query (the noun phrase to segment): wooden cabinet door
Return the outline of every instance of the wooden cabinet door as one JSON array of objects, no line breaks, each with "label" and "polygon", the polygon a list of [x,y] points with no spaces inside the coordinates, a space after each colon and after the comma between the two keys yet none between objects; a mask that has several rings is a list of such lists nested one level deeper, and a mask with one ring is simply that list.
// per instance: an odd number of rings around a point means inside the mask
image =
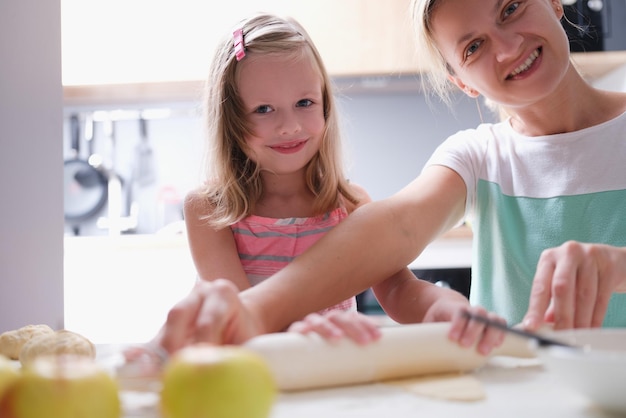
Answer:
[{"label": "wooden cabinet door", "polygon": [[65,85],[77,85],[195,80],[204,79],[216,43],[239,19],[260,10],[293,16],[300,21],[313,38],[332,75],[364,75],[413,72],[417,70],[411,46],[412,39],[408,14],[409,0],[266,0],[262,3],[250,0],[219,2],[200,0],[62,0],[63,54],[63,81]]}]

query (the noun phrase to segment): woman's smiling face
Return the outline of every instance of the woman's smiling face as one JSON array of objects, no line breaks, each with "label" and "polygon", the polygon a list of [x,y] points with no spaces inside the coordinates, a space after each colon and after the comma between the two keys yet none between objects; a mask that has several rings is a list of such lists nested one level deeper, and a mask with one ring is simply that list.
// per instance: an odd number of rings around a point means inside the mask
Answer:
[{"label": "woman's smiling face", "polygon": [[250,53],[240,64],[238,79],[238,91],[244,106],[248,126],[253,134],[245,138],[248,146],[248,157],[257,163],[262,170],[266,170],[279,174],[285,174],[301,170],[319,150],[325,126],[322,78],[312,59],[307,53],[296,59],[288,56],[272,55],[255,56]]},{"label": "woman's smiling face", "polygon": [[471,96],[481,94],[497,103],[515,107],[532,103],[554,90],[563,77],[569,66],[569,43],[560,22],[562,11],[560,0],[440,0],[436,6],[431,17],[434,38],[439,50],[451,69],[450,80]]}]

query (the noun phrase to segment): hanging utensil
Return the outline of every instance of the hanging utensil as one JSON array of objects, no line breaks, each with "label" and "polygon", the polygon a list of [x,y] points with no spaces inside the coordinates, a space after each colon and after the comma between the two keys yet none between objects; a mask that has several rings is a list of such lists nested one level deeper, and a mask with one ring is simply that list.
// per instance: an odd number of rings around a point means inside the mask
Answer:
[{"label": "hanging utensil", "polygon": [[141,113],[139,120],[140,136],[140,141],[135,148],[135,156],[133,178],[134,181],[138,186],[143,187],[153,184],[156,180],[156,173],[154,157],[154,152],[149,142],[147,130],[147,122]]},{"label": "hanging utensil", "polygon": [[111,118],[105,121],[104,130],[109,141],[110,151],[110,163],[108,181],[108,192],[109,196],[108,203],[108,216],[106,226],[109,231],[109,235],[114,236],[120,235],[124,229],[122,225],[122,181],[116,170],[116,140],[115,123]]},{"label": "hanging utensil", "polygon": [[68,159],[64,162],[64,216],[66,221],[71,223],[75,235],[79,235],[79,224],[93,216],[100,211],[107,201],[107,181],[105,176],[102,172],[91,165],[88,161],[81,158],[80,151],[81,134],[80,125],[80,119],[78,114],[71,114],[70,119],[70,131],[71,147],[74,154],[72,158]]}]

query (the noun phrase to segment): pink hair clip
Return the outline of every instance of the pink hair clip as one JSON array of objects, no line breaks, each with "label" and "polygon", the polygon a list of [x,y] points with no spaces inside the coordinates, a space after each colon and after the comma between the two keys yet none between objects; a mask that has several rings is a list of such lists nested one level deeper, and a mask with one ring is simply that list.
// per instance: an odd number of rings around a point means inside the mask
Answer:
[{"label": "pink hair clip", "polygon": [[243,29],[238,29],[233,32],[234,38],[234,44],[236,59],[237,61],[241,61],[245,56],[245,46],[243,36]]}]

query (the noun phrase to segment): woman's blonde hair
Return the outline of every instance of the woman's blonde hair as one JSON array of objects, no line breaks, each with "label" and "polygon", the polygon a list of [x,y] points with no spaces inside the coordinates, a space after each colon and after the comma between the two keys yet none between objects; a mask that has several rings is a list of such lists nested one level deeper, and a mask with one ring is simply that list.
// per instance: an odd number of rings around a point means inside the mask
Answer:
[{"label": "woman's blonde hair", "polygon": [[410,12],[415,34],[416,55],[420,60],[420,67],[423,68],[422,85],[424,91],[431,91],[440,97],[445,103],[450,103],[450,94],[453,89],[453,85],[449,82],[448,77],[450,73],[450,69],[437,47],[433,35],[431,18],[440,0],[413,0],[411,3]]},{"label": "woman's blonde hair", "polygon": [[[208,141],[204,167],[207,181],[201,193],[212,208],[205,218],[214,228],[226,227],[251,214],[263,191],[259,166],[247,157],[246,135],[251,134],[246,122],[243,106],[237,87],[237,62],[233,34],[228,34],[217,47],[205,88],[205,115]],[[239,23],[236,29],[242,29],[245,54],[275,54],[296,59],[309,57],[317,68],[321,77],[325,126],[319,151],[306,166],[306,180],[308,188],[316,197],[313,209],[314,214],[322,214],[337,207],[341,198],[357,204],[357,198],[350,193],[348,184],[343,172],[342,147],[338,117],[330,79],[320,55],[305,29],[294,19],[268,14],[257,14]]]},{"label": "woman's blonde hair", "polygon": [[[415,43],[417,51],[417,55],[420,59],[420,65],[423,69],[421,80],[422,86],[422,91],[432,93],[436,95],[445,103],[450,106],[452,105],[451,95],[453,91],[457,91],[457,87],[449,81],[448,76],[454,74],[452,69],[441,54],[436,45],[433,35],[432,20],[432,16],[437,7],[441,4],[441,0],[413,0],[411,3],[410,13],[415,33]],[[506,119],[508,115],[503,107],[484,96],[483,100],[487,108],[502,120]]]}]

